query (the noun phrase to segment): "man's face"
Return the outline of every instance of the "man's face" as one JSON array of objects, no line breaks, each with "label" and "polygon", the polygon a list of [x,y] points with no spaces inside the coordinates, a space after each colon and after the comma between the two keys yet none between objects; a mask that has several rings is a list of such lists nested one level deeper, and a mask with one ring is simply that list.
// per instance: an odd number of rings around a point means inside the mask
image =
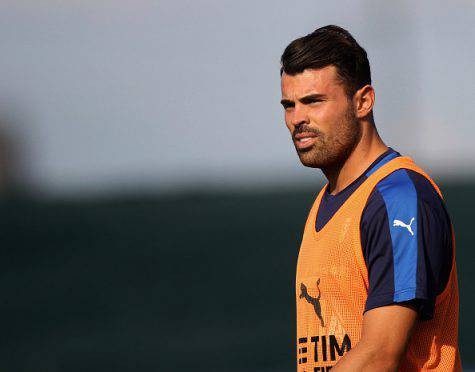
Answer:
[{"label": "man's face", "polygon": [[281,81],[282,97],[282,104],[285,110],[285,122],[290,132],[296,149],[301,161],[305,166],[317,168],[327,168],[344,162],[356,145],[360,137],[360,128],[354,112],[352,101],[347,96],[343,85],[338,79],[336,67],[331,66],[319,69],[308,69],[297,75],[288,75],[283,73]]}]

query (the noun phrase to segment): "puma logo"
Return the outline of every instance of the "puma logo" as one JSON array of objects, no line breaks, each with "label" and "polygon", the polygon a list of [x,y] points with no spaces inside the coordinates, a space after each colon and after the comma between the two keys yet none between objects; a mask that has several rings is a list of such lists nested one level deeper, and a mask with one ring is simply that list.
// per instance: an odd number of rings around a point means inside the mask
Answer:
[{"label": "puma logo", "polygon": [[396,226],[403,227],[407,228],[411,235],[413,236],[414,234],[412,229],[411,226],[415,218],[413,217],[412,217],[409,224],[405,224],[405,223],[399,220],[395,219],[393,222],[393,227],[398,227]]},{"label": "puma logo", "polygon": [[319,288],[320,278],[319,278],[316,283],[317,284],[318,292],[318,297],[316,298],[313,297],[308,294],[307,288],[304,283],[301,283],[301,284],[300,288],[301,292],[299,296],[300,299],[305,298],[305,300],[309,303],[313,305],[315,312],[321,323],[321,326],[324,327],[324,323],[321,312],[321,308],[320,301],[321,293]]}]

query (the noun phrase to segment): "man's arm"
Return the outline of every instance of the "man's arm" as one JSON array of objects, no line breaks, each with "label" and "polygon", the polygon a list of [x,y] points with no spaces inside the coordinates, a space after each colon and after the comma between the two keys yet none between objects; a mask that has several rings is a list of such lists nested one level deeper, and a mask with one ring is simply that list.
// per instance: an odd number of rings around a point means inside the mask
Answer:
[{"label": "man's arm", "polygon": [[[447,283],[452,261],[451,232],[450,220],[440,197],[429,181],[423,176],[408,170],[398,170],[378,184],[368,201],[361,220],[361,239],[364,258],[368,269],[369,283],[369,291],[363,321],[361,341],[336,364],[332,371],[396,371],[404,355],[418,316],[420,321],[432,318],[434,310],[436,296],[442,292]],[[410,224],[411,217],[415,217],[413,224],[413,236],[407,228],[393,225],[395,219],[405,215],[406,211],[414,211],[404,221]],[[407,279],[395,284],[395,277]]]},{"label": "man's arm", "polygon": [[392,305],[375,308],[366,312],[363,317],[363,323],[361,341],[353,348],[332,368],[332,372],[351,371],[363,371],[367,372],[376,371],[380,372],[389,371],[396,371],[402,358],[405,354],[418,315],[416,311],[410,307],[399,304]]}]

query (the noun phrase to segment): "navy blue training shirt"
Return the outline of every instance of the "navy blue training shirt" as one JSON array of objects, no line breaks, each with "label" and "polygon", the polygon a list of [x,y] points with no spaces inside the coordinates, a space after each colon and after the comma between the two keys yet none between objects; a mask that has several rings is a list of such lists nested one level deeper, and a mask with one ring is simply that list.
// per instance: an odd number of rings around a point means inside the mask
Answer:
[{"label": "navy blue training shirt", "polygon": [[[422,319],[432,319],[436,296],[442,292],[447,283],[451,268],[452,258],[452,246],[451,223],[443,201],[430,182],[423,176],[411,170],[401,169],[394,172],[379,182],[368,199],[361,220],[361,243],[369,277],[369,290],[365,311],[378,307],[403,302],[417,309]],[[335,195],[325,192],[318,210],[316,228],[319,232],[354,191],[373,173],[383,165],[401,155],[391,148],[383,154],[359,177],[342,191]]]}]

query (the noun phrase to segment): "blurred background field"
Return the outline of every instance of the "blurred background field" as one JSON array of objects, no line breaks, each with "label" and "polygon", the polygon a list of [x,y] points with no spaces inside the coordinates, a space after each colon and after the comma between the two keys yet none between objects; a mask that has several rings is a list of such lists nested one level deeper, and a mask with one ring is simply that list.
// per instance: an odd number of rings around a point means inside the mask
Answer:
[{"label": "blurred background field", "polygon": [[[294,272],[298,245],[307,209],[313,198],[313,190],[301,189],[270,193],[181,195],[165,198],[133,198],[103,201],[11,202],[2,205],[2,252],[0,289],[2,293],[0,359],[6,371],[292,371],[294,366]],[[473,252],[468,248],[475,237],[470,225],[470,212],[475,206],[474,185],[445,185],[446,197],[457,229],[461,306],[460,344],[465,365],[474,365],[472,334],[475,330],[471,317],[475,310],[471,287]]]},{"label": "blurred background field", "polygon": [[475,6],[472,2],[402,1],[390,5],[374,1],[301,2],[291,6],[284,1],[242,2],[204,0],[200,1],[3,1],[0,5],[0,229],[0,371],[292,371],[294,367],[294,270],[302,231],[308,209],[324,181],[320,172],[300,166],[284,125],[280,104],[279,57],[288,42],[323,25],[334,23],[349,29],[368,52],[377,93],[376,124],[388,145],[413,158],[435,178],[443,191],[455,225],[461,298],[460,343],[465,370],[475,365],[473,340],[475,299],[471,292],[474,230],[471,215],[475,202],[474,125],[475,75],[472,68]]}]

